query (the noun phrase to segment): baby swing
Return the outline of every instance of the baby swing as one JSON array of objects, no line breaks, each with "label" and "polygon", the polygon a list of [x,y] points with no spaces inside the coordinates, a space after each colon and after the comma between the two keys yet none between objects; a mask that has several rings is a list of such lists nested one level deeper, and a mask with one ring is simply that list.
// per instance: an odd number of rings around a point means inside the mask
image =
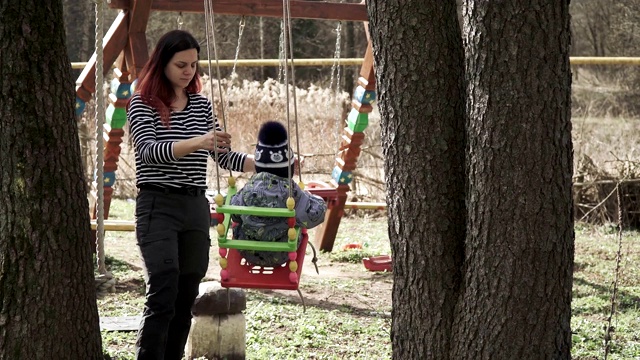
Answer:
[{"label": "baby swing", "polygon": [[[231,198],[237,193],[235,178],[230,174],[228,181],[228,189],[226,199],[220,192],[220,176],[216,167],[217,193],[214,198],[216,205],[216,213],[212,215],[218,235],[219,255],[221,286],[228,288],[251,288],[297,290],[300,294],[298,287],[308,241],[306,229],[295,226],[296,222],[295,213],[295,202],[292,195],[292,175],[289,167],[289,197],[287,201],[287,208],[266,208],[246,206],[234,206],[230,205]],[[231,215],[247,215],[288,218],[288,242],[265,242],[243,239],[233,239],[228,236],[228,232],[231,226]],[[293,100],[294,116],[297,116],[297,108],[295,92],[295,83],[292,50],[289,0],[283,0],[283,17],[282,28],[284,45],[281,52],[283,54],[286,95],[286,107],[287,131],[290,135],[289,92],[289,76],[287,60],[291,56],[291,80],[294,85],[293,90]],[[288,260],[283,264],[270,267],[257,266],[249,263],[243,257],[238,250],[269,251],[284,252],[288,253]],[[220,74],[215,38],[215,31],[212,4],[211,0],[206,0],[205,7],[205,15],[208,59],[210,58],[209,33],[212,34],[213,46],[218,78]],[[297,145],[295,151],[299,153],[299,140],[296,117],[295,122]],[[220,82],[218,82],[221,104],[224,104]],[[226,129],[226,120],[224,108],[222,111],[223,125]],[[304,185],[300,174],[299,186],[304,190]],[[209,74],[211,74],[211,62],[209,62]],[[209,93],[213,96],[213,87]],[[213,147],[217,147],[215,139]]]}]

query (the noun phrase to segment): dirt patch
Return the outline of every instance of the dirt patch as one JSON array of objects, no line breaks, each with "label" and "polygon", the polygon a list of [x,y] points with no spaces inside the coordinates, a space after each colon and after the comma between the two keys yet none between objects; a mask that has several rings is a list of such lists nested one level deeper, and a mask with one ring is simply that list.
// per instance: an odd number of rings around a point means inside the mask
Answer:
[{"label": "dirt patch", "polygon": [[[318,267],[318,274],[311,260],[312,255],[307,254],[303,268],[300,285],[300,289],[306,306],[313,306],[328,309],[345,309],[362,314],[390,314],[391,307],[392,273],[367,271],[362,264],[342,263],[331,261],[328,254],[321,254],[317,263]],[[280,297],[292,302],[302,304],[302,301],[296,291],[282,290],[253,290],[265,294]],[[207,275],[208,280],[219,281],[220,268],[217,261],[217,251],[211,253],[211,260]]]},{"label": "dirt patch", "polygon": [[[318,274],[311,261],[312,257],[311,251],[308,249],[302,272],[300,289],[306,305],[330,309],[343,309],[365,315],[370,314],[388,314],[391,310],[392,273],[372,272],[366,270],[362,263],[352,263],[333,261],[330,254],[324,253],[318,254]],[[133,234],[121,233],[108,233],[105,242],[105,246],[107,255],[117,260],[121,267],[125,267],[127,271],[131,271],[132,278],[118,279],[117,288],[123,291],[133,291],[145,288],[142,276],[142,264]],[[210,254],[210,261],[205,280],[214,281],[219,281],[220,267],[218,263],[218,246],[212,246]],[[278,290],[259,290],[262,294],[284,298],[291,302],[303,304],[296,291]]]}]

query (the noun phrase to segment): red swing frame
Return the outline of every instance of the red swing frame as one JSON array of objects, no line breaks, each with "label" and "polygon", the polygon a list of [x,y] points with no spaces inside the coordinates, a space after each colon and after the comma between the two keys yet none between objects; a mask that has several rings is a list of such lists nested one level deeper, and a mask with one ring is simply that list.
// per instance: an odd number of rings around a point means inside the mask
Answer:
[{"label": "red swing frame", "polygon": [[[222,225],[223,233],[218,232],[219,257],[226,259],[226,266],[221,266],[220,279],[221,286],[227,288],[248,288],[267,289],[298,290],[308,241],[308,233],[306,228],[298,228],[300,241],[295,252],[295,259],[289,258],[285,263],[274,267],[264,267],[248,263],[237,249],[247,249],[253,242],[253,246],[260,246],[255,241],[241,240],[236,239],[230,241],[227,236],[233,226],[231,222],[231,214],[242,211],[254,214],[264,212],[268,209],[231,206],[231,199],[237,192],[235,181],[230,184],[224,204],[217,206],[215,220]],[[287,209],[269,209],[265,212],[280,217],[284,214],[277,214],[278,210],[287,212]],[[293,259],[297,262],[297,268],[294,273],[290,268],[290,264]],[[290,245],[295,246],[296,241],[290,241]],[[290,278],[295,274],[295,279]]]},{"label": "red swing frame", "polygon": [[306,249],[308,242],[308,235],[306,229],[301,229],[302,237],[296,253],[298,266],[296,273],[298,281],[294,283],[290,281],[290,276],[289,261],[277,267],[264,267],[248,264],[237,249],[228,249],[227,262],[228,279],[223,281],[221,275],[221,286],[227,288],[248,288],[271,289],[294,290],[298,289],[305,256]]}]

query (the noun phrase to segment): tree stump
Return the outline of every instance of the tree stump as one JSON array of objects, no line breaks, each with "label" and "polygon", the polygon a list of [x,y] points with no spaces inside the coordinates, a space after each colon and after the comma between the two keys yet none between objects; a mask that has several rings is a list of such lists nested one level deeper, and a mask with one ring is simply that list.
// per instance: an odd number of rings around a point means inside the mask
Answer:
[{"label": "tree stump", "polygon": [[186,344],[185,355],[187,359],[204,358],[211,360],[219,359],[238,360],[245,360],[245,335],[246,321],[242,311],[246,309],[246,296],[244,291],[240,289],[230,289],[222,288],[218,282],[205,282],[200,285],[200,292],[194,303],[192,310],[193,318],[190,333]]}]

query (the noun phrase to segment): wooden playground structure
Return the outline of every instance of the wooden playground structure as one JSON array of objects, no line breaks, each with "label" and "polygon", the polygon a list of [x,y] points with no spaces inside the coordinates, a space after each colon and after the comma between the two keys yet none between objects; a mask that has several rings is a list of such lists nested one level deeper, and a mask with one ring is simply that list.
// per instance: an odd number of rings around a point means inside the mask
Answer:
[{"label": "wooden playground structure", "polygon": [[[109,7],[121,10],[103,39],[103,75],[113,71],[114,77],[111,86],[104,127],[104,165],[103,169],[104,189],[104,219],[108,218],[111,199],[113,192],[126,119],[126,105],[132,94],[131,85],[149,58],[146,30],[151,11],[162,11],[204,13],[205,9],[202,0],[109,0]],[[329,205],[324,224],[320,227],[314,242],[321,250],[332,251],[337,232],[347,203],[347,196],[365,135],[364,131],[368,125],[368,117],[376,97],[372,47],[369,39],[352,100],[352,107],[341,135],[341,142],[332,172],[330,184],[312,183],[308,190],[324,198]],[[319,1],[290,0],[290,13],[292,18],[300,18],[363,22],[366,28],[368,18],[365,4],[330,3]],[[213,3],[214,14],[273,17],[282,17],[283,3],[279,0],[220,0]],[[95,52],[76,81],[76,115],[80,115],[95,93],[96,87],[96,55]],[[120,222],[114,225],[114,230],[131,230],[134,225]],[[96,212],[95,206],[91,215],[95,220]],[[372,208],[365,205],[360,208]]]}]

